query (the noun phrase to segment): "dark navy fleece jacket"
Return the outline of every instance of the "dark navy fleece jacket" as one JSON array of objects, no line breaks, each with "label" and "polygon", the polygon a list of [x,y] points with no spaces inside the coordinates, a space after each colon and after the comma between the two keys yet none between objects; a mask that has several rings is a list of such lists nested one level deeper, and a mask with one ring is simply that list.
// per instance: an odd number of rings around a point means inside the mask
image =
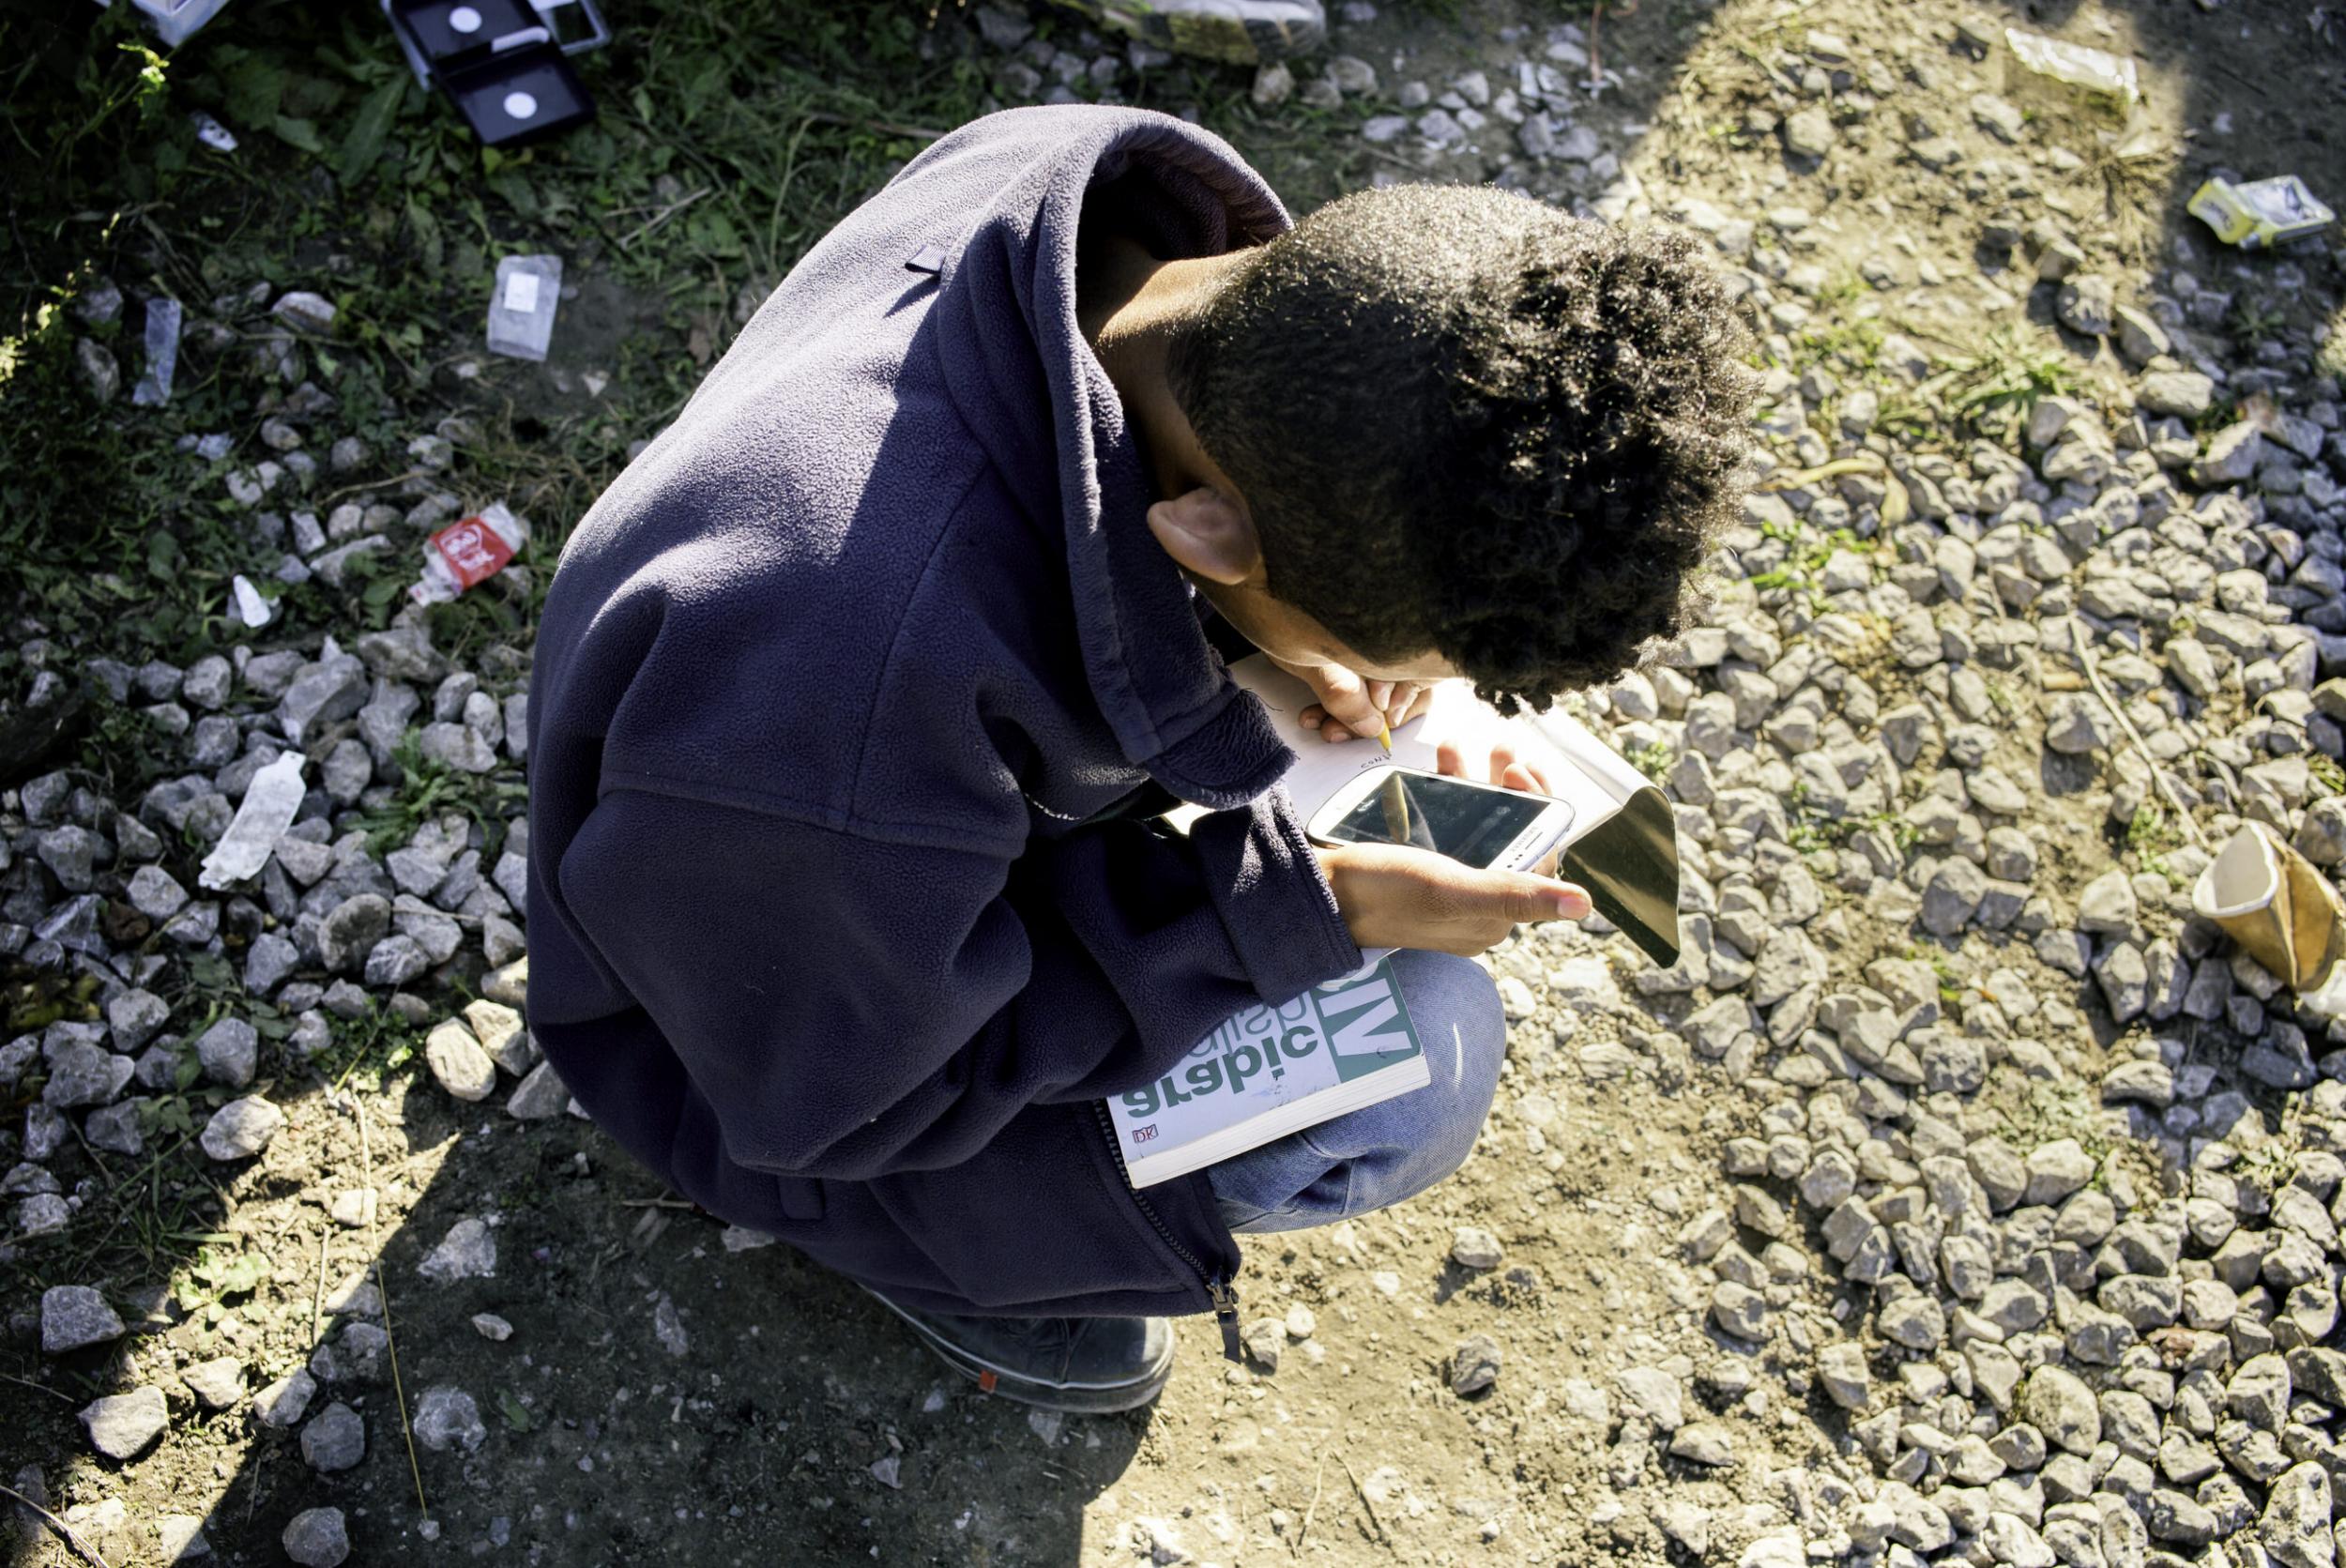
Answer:
[{"label": "dark navy fleece jacket", "polygon": [[[1015,1314],[1137,1314],[1204,1310],[1239,1260],[1202,1176],[1132,1192],[1097,1102],[1156,1078],[1225,1014],[1334,977],[1358,959],[1278,778],[1293,759],[1211,648],[1184,581],[1144,526],[1151,494],[1135,433],[1075,322],[1078,221],[1110,206],[1164,257],[1217,253],[1267,239],[1288,225],[1278,200],[1222,141],[1172,118],[1131,110],[1061,106],[990,115],[941,139],[821,241],[780,286],[678,418],[595,505],[567,545],[540,626],[531,702],[531,1026],[576,1100],[638,1158],[704,1207],[918,1306]],[[1185,839],[1119,807],[1150,783],[1213,809]]]}]

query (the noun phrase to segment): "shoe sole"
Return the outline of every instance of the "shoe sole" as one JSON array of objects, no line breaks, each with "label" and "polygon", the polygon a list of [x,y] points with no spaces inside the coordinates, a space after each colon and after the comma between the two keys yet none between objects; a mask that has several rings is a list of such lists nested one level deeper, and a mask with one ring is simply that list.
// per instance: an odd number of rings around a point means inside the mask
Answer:
[{"label": "shoe sole", "polygon": [[1170,1344],[1164,1359],[1134,1378],[1106,1383],[1057,1384],[1038,1380],[987,1362],[951,1343],[884,1296],[863,1286],[864,1291],[912,1330],[929,1350],[964,1378],[978,1384],[983,1391],[1033,1406],[1067,1413],[1090,1414],[1115,1413],[1143,1407],[1156,1399],[1169,1380],[1174,1359]]}]

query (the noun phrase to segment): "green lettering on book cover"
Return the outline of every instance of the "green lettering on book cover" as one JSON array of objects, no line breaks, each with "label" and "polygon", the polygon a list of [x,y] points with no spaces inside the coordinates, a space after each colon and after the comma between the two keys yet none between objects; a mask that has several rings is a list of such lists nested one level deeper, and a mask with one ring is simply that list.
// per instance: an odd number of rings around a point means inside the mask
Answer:
[{"label": "green lettering on book cover", "polygon": [[1333,988],[1323,988],[1314,997],[1340,1081],[1351,1081],[1423,1053],[1388,961],[1381,959],[1365,978]]}]

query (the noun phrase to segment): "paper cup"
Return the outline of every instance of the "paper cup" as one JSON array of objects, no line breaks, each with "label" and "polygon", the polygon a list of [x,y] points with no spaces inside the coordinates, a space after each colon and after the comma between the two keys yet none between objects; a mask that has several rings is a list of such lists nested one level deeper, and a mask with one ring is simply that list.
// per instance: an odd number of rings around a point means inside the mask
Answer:
[{"label": "paper cup", "polygon": [[2337,891],[2322,873],[2262,825],[2250,822],[2233,836],[2196,881],[2191,897],[2196,913],[2215,923],[2294,992],[2318,988],[2346,950],[2346,914]]}]

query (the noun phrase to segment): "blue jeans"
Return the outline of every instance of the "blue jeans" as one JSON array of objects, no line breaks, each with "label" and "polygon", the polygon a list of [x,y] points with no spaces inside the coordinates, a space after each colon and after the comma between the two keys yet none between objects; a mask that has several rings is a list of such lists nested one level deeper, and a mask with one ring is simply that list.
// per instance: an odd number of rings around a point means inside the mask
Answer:
[{"label": "blue jeans", "polygon": [[1403,949],[1391,956],[1408,1011],[1433,1074],[1428,1086],[1313,1126],[1206,1167],[1223,1218],[1234,1232],[1272,1232],[1329,1224],[1402,1201],[1450,1175],[1469,1155],[1489,1110],[1504,1052],[1505,1023],[1493,981],[1466,958]]}]

